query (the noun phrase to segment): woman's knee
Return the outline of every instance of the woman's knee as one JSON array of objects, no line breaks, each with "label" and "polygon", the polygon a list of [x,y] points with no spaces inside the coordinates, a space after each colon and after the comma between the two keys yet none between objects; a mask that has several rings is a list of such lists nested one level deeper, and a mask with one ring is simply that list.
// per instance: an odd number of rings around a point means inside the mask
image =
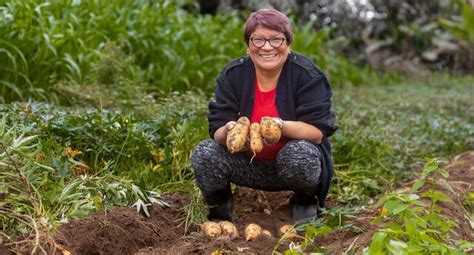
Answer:
[{"label": "woman's knee", "polygon": [[208,139],[203,141],[196,145],[190,156],[191,163],[199,161],[201,161],[204,159],[209,159],[211,155],[216,155],[221,150],[220,146],[216,141],[211,139]]},{"label": "woman's knee", "polygon": [[278,154],[277,161],[277,167],[283,177],[287,178],[289,183],[299,183],[304,186],[313,186],[319,183],[319,179],[321,171],[321,151],[313,144],[304,140],[294,140],[287,143]]},{"label": "woman's knee", "polygon": [[277,157],[277,163],[285,164],[289,164],[295,166],[295,167],[301,164],[305,166],[309,164],[313,164],[319,162],[321,157],[321,153],[317,146],[308,141],[304,140],[291,140],[282,148]]},{"label": "woman's knee", "polygon": [[207,168],[211,160],[218,155],[219,148],[219,144],[215,141],[211,139],[209,139],[201,142],[195,147],[190,156],[190,160],[191,166],[195,173]]}]

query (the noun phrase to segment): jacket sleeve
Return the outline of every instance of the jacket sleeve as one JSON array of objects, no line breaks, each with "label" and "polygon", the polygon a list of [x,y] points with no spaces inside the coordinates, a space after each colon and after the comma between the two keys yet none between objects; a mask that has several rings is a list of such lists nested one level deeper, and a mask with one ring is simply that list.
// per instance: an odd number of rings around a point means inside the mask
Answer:
[{"label": "jacket sleeve", "polygon": [[314,125],[321,130],[325,138],[329,137],[337,130],[335,113],[331,111],[332,102],[331,101],[332,93],[328,81],[323,73],[318,73],[318,74],[306,80],[298,89],[296,95],[296,112],[298,120]]},{"label": "jacket sleeve", "polygon": [[238,117],[239,109],[239,101],[226,72],[221,72],[216,81],[217,82],[215,90],[215,101],[211,101],[209,104],[209,113],[208,117],[209,125],[209,134],[212,139],[214,138],[214,134],[218,128],[224,125],[229,121],[236,121]]}]

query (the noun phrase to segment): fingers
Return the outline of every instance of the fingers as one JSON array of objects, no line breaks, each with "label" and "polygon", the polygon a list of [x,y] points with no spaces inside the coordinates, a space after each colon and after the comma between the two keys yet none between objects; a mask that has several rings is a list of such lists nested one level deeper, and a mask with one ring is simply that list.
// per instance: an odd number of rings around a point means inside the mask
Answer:
[{"label": "fingers", "polygon": [[284,121],[280,118],[275,117],[275,118],[272,119],[276,122],[280,129],[284,128],[283,127]]},{"label": "fingers", "polygon": [[231,130],[237,123],[236,121],[230,121],[225,124],[225,125],[227,129],[227,130]]},{"label": "fingers", "polygon": [[263,119],[261,120],[266,119],[270,119],[277,124],[280,129],[282,129],[284,124],[284,122],[281,118],[277,117],[271,117],[265,116],[261,118]]}]

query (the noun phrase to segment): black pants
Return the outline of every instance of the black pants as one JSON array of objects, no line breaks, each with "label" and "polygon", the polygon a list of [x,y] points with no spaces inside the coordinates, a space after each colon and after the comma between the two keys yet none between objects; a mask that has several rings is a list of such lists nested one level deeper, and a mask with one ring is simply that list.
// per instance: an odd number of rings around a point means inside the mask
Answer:
[{"label": "black pants", "polygon": [[291,140],[279,151],[275,165],[255,160],[250,164],[251,157],[246,153],[240,153],[232,154],[222,145],[213,140],[206,140],[197,145],[190,158],[192,168],[193,168],[197,185],[200,189],[204,197],[206,203],[210,205],[217,205],[225,202],[232,197],[230,183],[251,188],[269,191],[279,191],[288,190],[296,192],[291,202],[302,204],[318,202],[315,196],[316,188],[320,181],[321,167],[321,153],[317,147],[308,141],[302,140]]}]

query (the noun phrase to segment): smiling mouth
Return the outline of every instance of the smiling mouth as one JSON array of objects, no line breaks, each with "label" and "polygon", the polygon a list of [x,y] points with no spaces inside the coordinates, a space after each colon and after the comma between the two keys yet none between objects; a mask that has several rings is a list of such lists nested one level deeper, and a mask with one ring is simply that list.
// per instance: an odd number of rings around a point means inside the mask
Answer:
[{"label": "smiling mouth", "polygon": [[267,59],[272,58],[277,56],[279,54],[259,54],[259,56],[265,59]]}]

